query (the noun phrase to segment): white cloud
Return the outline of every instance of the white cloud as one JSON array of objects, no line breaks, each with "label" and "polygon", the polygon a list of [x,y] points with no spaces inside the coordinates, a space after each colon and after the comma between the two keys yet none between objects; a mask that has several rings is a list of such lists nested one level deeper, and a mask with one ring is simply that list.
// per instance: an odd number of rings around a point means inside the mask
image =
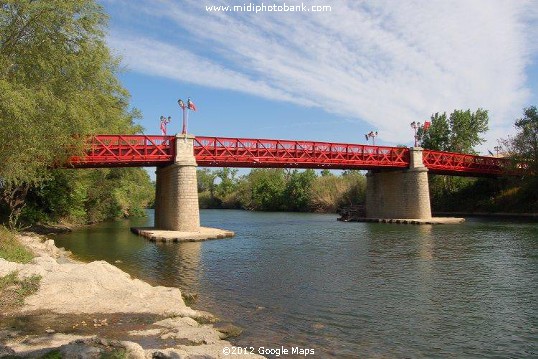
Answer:
[{"label": "white cloud", "polygon": [[[536,1],[488,0],[368,1],[318,0],[321,5],[330,4],[333,11],[326,13],[212,13],[205,11],[205,5],[216,5],[227,2],[186,0],[181,2],[144,0],[132,7],[125,1],[118,1],[133,18],[143,19],[147,24],[135,33],[120,28],[111,33],[110,44],[123,55],[125,63],[133,70],[206,86],[240,91],[278,101],[286,101],[305,106],[318,106],[336,114],[366,121],[383,132],[383,139],[396,143],[405,142],[409,136],[409,122],[416,120],[424,121],[433,112],[482,107],[490,110],[490,140],[511,129],[513,122],[527,103],[530,93],[525,83],[525,68],[536,50],[530,43],[529,28],[536,34]],[[166,32],[150,26],[151,22],[166,24]]]}]

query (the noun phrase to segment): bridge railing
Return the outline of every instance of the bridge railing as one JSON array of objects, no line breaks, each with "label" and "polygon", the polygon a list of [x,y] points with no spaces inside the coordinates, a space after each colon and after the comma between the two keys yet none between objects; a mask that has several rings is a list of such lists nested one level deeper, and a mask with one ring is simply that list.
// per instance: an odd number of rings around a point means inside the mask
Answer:
[{"label": "bridge railing", "polygon": [[455,174],[460,173],[463,175],[489,175],[516,174],[523,173],[525,169],[524,166],[514,165],[512,160],[505,158],[482,156],[430,150],[423,150],[423,163],[429,169],[431,173],[438,174]]},{"label": "bridge railing", "polygon": [[98,167],[121,166],[154,166],[160,163],[167,163],[172,162],[175,154],[175,136],[127,135],[96,135],[88,139],[86,154],[83,156],[75,156],[71,158],[71,164],[76,167]]},{"label": "bridge railing", "polygon": [[[287,168],[354,169],[408,168],[409,164],[409,148],[398,147],[377,146],[310,141],[232,138],[198,136],[194,140],[194,155],[199,165],[206,167]],[[71,157],[70,164],[75,167],[159,166],[174,163],[176,136],[125,135],[96,135],[87,139],[85,155]],[[423,163],[432,173],[468,176],[495,175],[521,175],[528,171],[529,164],[525,162],[515,163],[511,159],[479,156],[439,151],[423,150]]]},{"label": "bridge railing", "polygon": [[237,167],[307,168],[362,169],[390,167],[407,167],[409,163],[409,150],[405,148],[323,142],[282,140],[233,138],[211,137],[196,137],[194,141],[194,153],[199,166],[212,167],[230,166]]}]

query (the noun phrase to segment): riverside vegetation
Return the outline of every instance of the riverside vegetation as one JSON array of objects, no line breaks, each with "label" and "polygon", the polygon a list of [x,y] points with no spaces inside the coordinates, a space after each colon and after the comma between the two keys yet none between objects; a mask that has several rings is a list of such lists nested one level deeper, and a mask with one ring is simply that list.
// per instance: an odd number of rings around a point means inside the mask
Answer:
[{"label": "riverside vegetation", "polygon": [[129,108],[129,94],[118,81],[119,60],[111,55],[105,41],[107,17],[102,7],[93,0],[51,1],[6,0],[0,8],[0,221],[15,229],[37,222],[52,222],[89,223],[122,216],[141,214],[153,195],[153,187],[146,171],[138,168],[114,169],[95,169],[82,171],[54,170],[58,165],[66,163],[69,156],[82,153],[84,144],[81,138],[98,133],[137,133],[143,130],[134,121],[141,116],[138,110]]},{"label": "riverside vegetation", "polygon": [[[248,174],[238,177],[235,169],[224,168],[216,170],[203,169],[198,171],[198,188],[201,208],[237,208],[264,211],[336,212],[338,208],[363,204],[366,190],[366,177],[359,171],[343,171],[339,176],[325,169],[319,173],[313,170],[255,169]],[[516,135],[499,141],[501,152],[504,156],[520,161],[527,161],[529,172],[524,177],[470,178],[436,175],[429,175],[433,211],[480,212],[506,212],[521,213],[538,211],[538,167],[538,112],[535,106],[524,109],[524,117],[515,121]],[[476,154],[475,147],[485,142],[481,136],[488,130],[488,111],[479,108],[475,111],[467,110],[456,110],[448,115],[436,113],[431,116],[431,125],[426,132],[423,127],[419,129],[418,134],[422,147],[442,151]]]},{"label": "riverside vegetation", "polygon": [[[81,138],[98,133],[140,133],[143,129],[134,123],[142,114],[129,106],[129,94],[118,81],[119,60],[111,55],[106,43],[107,16],[102,7],[93,0],[51,1],[6,0],[0,8],[0,181],[0,222],[11,228],[22,228],[37,223],[63,223],[82,224],[142,214],[154,199],[154,186],[145,170],[138,168],[92,169],[82,170],[56,169],[72,155],[82,153],[84,144]],[[334,212],[340,207],[364,202],[365,178],[361,172],[350,171],[334,174],[328,171],[267,169],[256,169],[238,178],[236,170],[224,168],[216,170],[203,169],[198,171],[201,208],[242,208],[250,210]],[[492,180],[431,176],[431,191],[434,210],[536,211],[538,207],[536,177],[529,174],[523,180],[499,178]],[[488,112],[480,108],[476,112],[456,110],[450,114],[433,114],[429,131],[418,130],[423,147],[440,150],[473,153],[475,147],[483,142],[481,135],[488,129]],[[524,117],[515,122],[517,133],[514,137],[501,140],[502,153],[517,159],[531,160],[530,174],[536,174],[538,151],[538,116],[535,106],[524,109]]]}]

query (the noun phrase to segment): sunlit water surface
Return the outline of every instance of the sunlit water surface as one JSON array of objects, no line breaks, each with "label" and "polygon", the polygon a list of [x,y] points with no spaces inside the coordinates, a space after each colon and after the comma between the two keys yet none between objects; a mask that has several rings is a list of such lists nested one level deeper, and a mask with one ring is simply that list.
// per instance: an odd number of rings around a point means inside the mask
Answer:
[{"label": "sunlit water surface", "polygon": [[148,218],[100,224],[54,238],[57,244],[71,250],[79,259],[109,261],[136,277],[155,285],[176,286],[187,292],[200,294],[196,307],[213,313],[244,328],[244,333],[233,342],[238,345],[271,348],[296,346],[315,349],[316,357],[341,358],[374,357],[414,358],[457,357],[520,358],[538,356],[538,223],[470,219],[463,225],[419,226],[337,222],[335,215],[253,212],[225,210],[202,210],[202,225],[233,230],[236,234],[235,238],[195,243],[156,244],[129,233],[129,226],[153,224],[153,212],[148,212]]}]

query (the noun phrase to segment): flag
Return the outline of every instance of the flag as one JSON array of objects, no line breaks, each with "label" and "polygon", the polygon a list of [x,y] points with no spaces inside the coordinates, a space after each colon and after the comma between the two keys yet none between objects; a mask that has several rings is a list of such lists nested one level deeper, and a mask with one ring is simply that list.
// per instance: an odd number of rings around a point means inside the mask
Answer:
[{"label": "flag", "polygon": [[178,99],[178,105],[184,110],[186,108],[185,103],[181,100],[183,99]]},{"label": "flag", "polygon": [[192,102],[190,98],[188,98],[187,105],[188,109],[189,109],[193,111],[197,111],[195,104]]},{"label": "flag", "polygon": [[160,128],[161,130],[162,135],[165,136],[167,135],[166,130],[166,124],[167,124],[166,120],[164,116],[161,116]]},{"label": "flag", "polygon": [[426,131],[428,130],[431,124],[431,122],[427,121],[424,122],[423,130]]}]

